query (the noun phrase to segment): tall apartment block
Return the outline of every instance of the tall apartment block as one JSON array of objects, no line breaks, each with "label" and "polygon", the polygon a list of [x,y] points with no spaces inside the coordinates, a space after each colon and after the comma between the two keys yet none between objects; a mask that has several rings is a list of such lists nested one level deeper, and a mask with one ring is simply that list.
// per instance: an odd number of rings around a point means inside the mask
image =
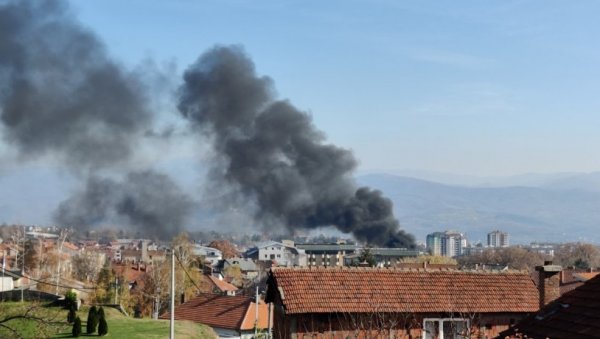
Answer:
[{"label": "tall apartment block", "polygon": [[509,245],[509,234],[505,232],[502,232],[498,230],[496,230],[489,233],[488,232],[487,239],[487,246],[490,247],[508,247]]},{"label": "tall apartment block", "polygon": [[467,246],[467,240],[464,234],[453,231],[447,231],[445,232],[437,232],[427,235],[426,241],[427,249],[431,255],[438,255],[452,257],[463,255]]}]

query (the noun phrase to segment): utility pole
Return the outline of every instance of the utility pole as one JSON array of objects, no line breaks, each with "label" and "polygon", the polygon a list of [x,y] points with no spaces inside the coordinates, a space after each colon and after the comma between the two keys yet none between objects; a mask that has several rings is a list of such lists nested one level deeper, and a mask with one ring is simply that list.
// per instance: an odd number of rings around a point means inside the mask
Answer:
[{"label": "utility pole", "polygon": [[[6,257],[6,252],[7,251],[3,250],[2,267],[2,292],[4,292],[4,277],[5,273]],[[2,301],[4,301],[4,293],[2,293]]]},{"label": "utility pole", "polygon": [[115,302],[114,300],[115,305],[117,304],[118,300],[118,277],[115,277]]},{"label": "utility pole", "polygon": [[25,227],[26,226],[22,225],[23,235],[23,247],[22,263],[21,278],[22,282],[20,288],[21,286],[21,302],[24,302],[24,278],[25,256]]},{"label": "utility pole", "polygon": [[267,322],[268,320],[267,333],[267,339],[271,339],[272,338],[271,329],[272,325],[271,320],[271,303],[269,303],[267,304],[268,308],[268,317]]},{"label": "utility pole", "polygon": [[174,249],[171,249],[171,289],[170,312],[170,339],[174,339],[175,337],[174,333],[175,333],[174,329],[175,323],[174,324],[175,318],[174,314],[175,312],[175,253]]},{"label": "utility pole", "polygon": [[58,255],[58,260],[56,276],[56,290],[55,294],[57,295],[59,294],[60,276],[61,267],[62,251],[63,245],[65,241],[68,234],[68,230],[66,229],[61,229],[59,240]]},{"label": "utility pole", "polygon": [[254,338],[257,338],[258,334],[259,318],[259,288],[260,287],[256,286],[255,305],[255,329]]}]

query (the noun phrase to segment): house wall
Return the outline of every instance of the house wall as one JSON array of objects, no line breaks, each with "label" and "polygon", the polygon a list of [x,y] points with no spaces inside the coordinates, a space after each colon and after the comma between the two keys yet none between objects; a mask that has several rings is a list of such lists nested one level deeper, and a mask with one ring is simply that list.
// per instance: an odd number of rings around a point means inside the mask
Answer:
[{"label": "house wall", "polygon": [[411,313],[375,314],[338,313],[332,314],[304,314],[286,315],[282,307],[277,305],[274,310],[274,323],[273,332],[276,339],[310,339],[385,338],[422,338],[424,334],[422,327],[425,318],[430,319],[464,319],[468,321],[471,333],[470,338],[494,338],[527,315],[520,313],[465,314],[460,315],[438,314],[415,314]]},{"label": "house wall", "polygon": [[334,267],[343,266],[345,256],[344,251],[307,251],[307,266],[317,266]]},{"label": "house wall", "polygon": [[265,261],[275,260],[279,266],[293,267],[294,266],[306,266],[306,255],[304,251],[291,248],[282,244],[274,243],[258,248],[258,260]]}]

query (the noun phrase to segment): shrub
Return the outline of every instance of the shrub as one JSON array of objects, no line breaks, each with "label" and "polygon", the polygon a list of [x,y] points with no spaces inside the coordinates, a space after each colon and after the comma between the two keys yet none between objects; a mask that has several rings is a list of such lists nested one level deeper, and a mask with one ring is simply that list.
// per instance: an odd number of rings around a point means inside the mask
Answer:
[{"label": "shrub", "polygon": [[69,311],[67,317],[67,321],[69,324],[74,322],[76,318],[76,314],[75,305],[71,304],[69,307]]},{"label": "shrub", "polygon": [[79,317],[77,316],[74,321],[72,332],[72,336],[75,337],[79,337],[81,334],[81,321]]},{"label": "shrub", "polygon": [[104,312],[102,307],[100,307],[99,315],[98,334],[101,336],[103,336],[107,334],[108,332],[108,325],[105,318]]},{"label": "shrub", "polygon": [[96,332],[96,328],[98,324],[98,314],[97,310],[95,306],[93,306],[89,309],[86,328],[86,333],[89,334]]},{"label": "shrub", "polygon": [[65,293],[65,295],[66,306],[67,306],[69,309],[71,305],[77,305],[77,294],[75,291],[71,290]]}]

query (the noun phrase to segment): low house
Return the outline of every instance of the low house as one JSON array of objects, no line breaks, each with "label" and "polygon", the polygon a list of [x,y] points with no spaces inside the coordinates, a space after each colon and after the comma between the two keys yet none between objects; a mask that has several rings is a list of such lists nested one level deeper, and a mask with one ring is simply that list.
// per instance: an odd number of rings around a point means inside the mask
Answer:
[{"label": "low house", "polygon": [[194,255],[199,256],[204,258],[205,262],[208,262],[210,266],[218,263],[218,261],[224,259],[221,251],[215,248],[204,246],[198,244],[194,244],[192,251],[193,251]]},{"label": "low house", "polygon": [[545,306],[537,313],[520,322],[509,330],[501,334],[500,338],[570,338],[574,339],[589,338],[600,338],[600,276],[596,275],[575,289],[566,293],[559,298]]},{"label": "low house", "polygon": [[307,266],[307,257],[304,250],[296,248],[293,241],[285,240],[281,242],[277,242],[273,241],[258,245],[257,247],[250,250],[246,253],[247,256],[255,260],[267,262],[274,262],[279,266],[291,267],[298,266]]},{"label": "low house", "polygon": [[[265,332],[269,325],[268,317],[269,317],[268,305],[263,302],[259,302],[257,311],[257,305],[252,298],[244,296],[228,296],[202,293],[196,297],[176,307],[174,317],[177,320],[187,320],[192,321],[210,326],[219,336],[219,338],[232,338],[247,339],[254,338],[256,325],[256,330],[260,332]],[[159,317],[162,319],[170,319],[170,313],[168,312]],[[256,316],[258,313],[258,322]]]},{"label": "low house", "polygon": [[203,274],[200,285],[201,285],[202,292],[209,293],[225,295],[233,296],[237,293],[239,289],[235,286],[231,284],[224,280],[220,274],[218,277],[208,274]]},{"label": "low house", "polygon": [[589,269],[582,269],[566,268],[561,272],[560,277],[560,294],[562,295],[579,287],[583,285],[587,281],[599,274],[600,272]]},{"label": "low house", "polygon": [[540,294],[528,273],[519,272],[506,272],[498,273],[449,270],[407,270],[376,268],[273,268],[268,279],[266,301],[274,303],[274,337],[287,339],[367,337],[382,338],[450,338],[462,335],[468,337],[494,337],[514,324],[539,309]]},{"label": "low house", "polygon": [[227,270],[228,267],[233,266],[238,266],[241,272],[244,279],[253,279],[259,276],[259,269],[255,263],[251,260],[246,258],[239,258],[235,257],[219,261],[220,262],[216,265],[213,273],[222,273]]}]

